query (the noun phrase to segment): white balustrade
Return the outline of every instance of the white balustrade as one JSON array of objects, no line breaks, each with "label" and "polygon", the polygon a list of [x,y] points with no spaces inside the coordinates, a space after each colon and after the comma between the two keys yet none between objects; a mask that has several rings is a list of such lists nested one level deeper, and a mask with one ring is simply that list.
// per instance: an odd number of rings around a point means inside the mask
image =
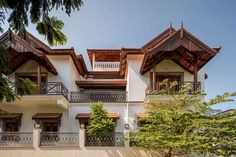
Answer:
[{"label": "white balustrade", "polygon": [[93,71],[119,71],[120,66],[120,62],[95,62],[94,64]]}]

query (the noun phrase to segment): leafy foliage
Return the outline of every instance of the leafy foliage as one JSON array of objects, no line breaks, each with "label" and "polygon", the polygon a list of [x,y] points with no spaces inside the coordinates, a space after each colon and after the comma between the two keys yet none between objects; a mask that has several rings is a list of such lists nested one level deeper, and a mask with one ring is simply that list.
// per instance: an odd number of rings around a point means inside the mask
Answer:
[{"label": "leafy foliage", "polygon": [[[5,10],[10,11],[10,15],[8,19],[9,24],[11,29],[20,35],[24,35],[26,31],[26,28],[30,22],[37,25],[37,29],[39,33],[45,36],[50,45],[54,46],[59,45],[65,44],[67,40],[66,36],[61,31],[63,27],[63,22],[55,17],[49,17],[49,13],[52,9],[56,9],[56,10],[60,9],[65,10],[66,14],[70,17],[72,10],[79,10],[82,4],[82,0],[26,0],[22,1],[10,0],[4,1],[6,0],[0,0],[0,26],[4,22],[5,18]],[[0,31],[2,31],[2,27],[0,27]]]},{"label": "leafy foliage", "polygon": [[175,155],[179,156],[191,153],[206,154],[213,156],[230,156],[236,153],[236,117],[236,110],[229,113],[225,113],[210,115],[205,114],[212,110],[210,106],[220,103],[232,101],[231,97],[236,95],[236,93],[226,93],[213,99],[208,102],[203,102],[198,98],[202,96],[200,91],[189,94],[190,89],[188,85],[181,86],[179,91],[168,93],[168,89],[178,83],[169,83],[166,79],[162,84],[163,89],[157,94],[162,95],[166,95],[166,91],[170,96],[170,100],[157,103],[148,104],[149,110],[146,115],[139,120],[146,123],[138,129],[136,133],[132,133],[131,139],[135,144],[137,146],[144,147],[150,149],[159,149],[164,151],[166,157],[170,157]]},{"label": "leafy foliage", "polygon": [[113,130],[114,125],[115,127],[115,122],[107,116],[107,114],[106,110],[103,109],[103,104],[99,102],[98,103],[92,104],[91,107],[91,118],[89,122],[90,125],[87,128],[88,133],[91,135],[96,135],[98,133],[106,133],[114,131]]},{"label": "leafy foliage", "polygon": [[[24,79],[20,78],[20,81],[16,83],[16,87],[15,85],[12,81],[9,76],[4,75],[3,73],[5,73],[7,74],[11,72],[10,65],[10,57],[9,53],[5,48],[5,47],[0,46],[0,102],[2,102],[4,100],[8,102],[11,102],[17,100],[15,99],[19,99],[19,95],[27,94],[31,94],[34,89],[35,91],[36,86],[28,79]],[[17,88],[18,90],[18,95],[15,93],[14,88]],[[0,110],[1,112],[1,108]]]},{"label": "leafy foliage", "polygon": [[63,28],[64,24],[63,22],[59,20],[55,17],[50,18],[47,16],[45,16],[44,20],[38,23],[36,28],[40,34],[45,36],[46,39],[50,45],[62,45],[66,43],[67,39],[66,37],[60,30]]}]

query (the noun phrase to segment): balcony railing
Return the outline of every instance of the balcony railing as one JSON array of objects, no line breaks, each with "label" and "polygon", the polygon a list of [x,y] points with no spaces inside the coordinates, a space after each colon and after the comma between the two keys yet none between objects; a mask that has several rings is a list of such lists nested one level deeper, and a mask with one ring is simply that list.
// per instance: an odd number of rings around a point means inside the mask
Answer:
[{"label": "balcony railing", "polygon": [[[68,90],[64,85],[63,83],[59,82],[42,82],[41,85],[41,89],[42,90],[38,91],[38,84],[34,82],[34,85],[35,83],[37,87],[36,90],[31,94],[34,95],[40,94],[45,95],[43,94],[48,95],[63,95],[67,100],[68,98]],[[17,93],[17,88],[16,91]]]},{"label": "balcony railing", "polygon": [[89,135],[87,132],[85,135],[85,146],[124,146],[124,133],[122,132],[113,132],[109,133],[101,133],[94,135]]},{"label": "balcony railing", "polygon": [[99,101],[104,102],[126,102],[127,93],[126,91],[108,90],[84,90],[86,91],[72,92],[70,94],[70,100],[72,103],[83,102],[95,102]]},{"label": "balcony railing", "polygon": [[0,132],[0,147],[32,147],[33,145],[33,133],[31,132]]},{"label": "balcony railing", "polygon": [[95,62],[94,64],[93,71],[119,71],[120,66],[120,62]]},{"label": "balcony railing", "polygon": [[40,137],[40,146],[53,146],[51,147],[58,146],[79,146],[79,135],[78,133],[68,132],[41,132]]},{"label": "balcony railing", "polygon": [[[179,91],[181,86],[188,84],[189,85],[188,87],[189,89],[188,94],[191,94],[194,90],[194,82],[188,81],[184,81],[186,82],[179,82],[178,85],[175,86],[170,89],[170,91],[177,92]],[[152,87],[149,83],[145,91],[147,95],[148,94],[156,94],[156,93],[152,91]],[[196,86],[196,91],[201,91],[201,82],[198,82]],[[161,83],[157,82],[156,87],[156,91],[163,89],[163,87],[159,84]]]}]

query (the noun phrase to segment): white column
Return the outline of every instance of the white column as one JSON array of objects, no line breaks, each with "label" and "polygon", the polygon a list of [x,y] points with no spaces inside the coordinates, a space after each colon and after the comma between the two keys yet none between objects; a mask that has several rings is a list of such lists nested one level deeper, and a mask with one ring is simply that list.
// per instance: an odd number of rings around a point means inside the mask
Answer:
[{"label": "white column", "polygon": [[95,53],[93,53],[92,56],[92,62],[93,66],[92,68],[94,71],[95,65]]},{"label": "white column", "polygon": [[126,116],[127,116],[126,119],[126,123],[129,127],[124,129],[124,136],[126,140],[124,142],[125,147],[129,147],[129,129],[130,125],[129,120],[129,104],[128,102],[126,106],[127,108],[126,113],[127,111]]},{"label": "white column", "polygon": [[84,123],[81,123],[80,121],[80,125],[79,138],[79,144],[81,149],[85,147],[85,127]]},{"label": "white column", "polygon": [[37,127],[34,127],[33,132],[33,146],[35,149],[39,149],[40,145],[40,137],[41,129]]}]

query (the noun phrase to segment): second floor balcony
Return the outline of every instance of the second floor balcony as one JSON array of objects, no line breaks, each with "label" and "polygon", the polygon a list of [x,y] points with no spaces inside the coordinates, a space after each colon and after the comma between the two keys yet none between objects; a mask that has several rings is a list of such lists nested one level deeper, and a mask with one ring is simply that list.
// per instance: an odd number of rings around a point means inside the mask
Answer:
[{"label": "second floor balcony", "polygon": [[[65,97],[67,99],[68,99],[68,95],[69,91],[68,90],[62,82],[41,82],[40,86],[39,87],[38,83],[33,82],[36,86],[36,88],[31,95],[61,95]],[[15,87],[15,90],[17,94],[17,87]],[[28,94],[23,94],[26,95]]]},{"label": "second floor balcony", "polygon": [[70,101],[73,103],[86,102],[90,103],[93,102],[97,102],[99,101],[109,103],[109,102],[116,103],[121,103],[126,102],[127,94],[128,93],[124,90],[83,90],[85,91],[71,92],[70,95]]},{"label": "second floor balcony", "polygon": [[[171,96],[171,94],[174,94],[179,92],[182,86],[186,86],[186,94],[192,94],[194,92],[202,92],[201,89],[201,82],[197,82],[195,85],[194,82],[190,81],[187,81],[183,82],[177,82],[179,83],[175,86],[173,86],[169,89],[168,90],[166,94],[160,94],[159,92],[163,90],[165,87],[162,86],[160,82],[157,82],[156,85],[155,90],[153,90],[153,86],[150,84],[149,83],[145,91],[146,95],[144,102],[147,103],[152,102],[163,101],[172,99]],[[197,99],[202,99],[204,95],[203,95]]]}]

